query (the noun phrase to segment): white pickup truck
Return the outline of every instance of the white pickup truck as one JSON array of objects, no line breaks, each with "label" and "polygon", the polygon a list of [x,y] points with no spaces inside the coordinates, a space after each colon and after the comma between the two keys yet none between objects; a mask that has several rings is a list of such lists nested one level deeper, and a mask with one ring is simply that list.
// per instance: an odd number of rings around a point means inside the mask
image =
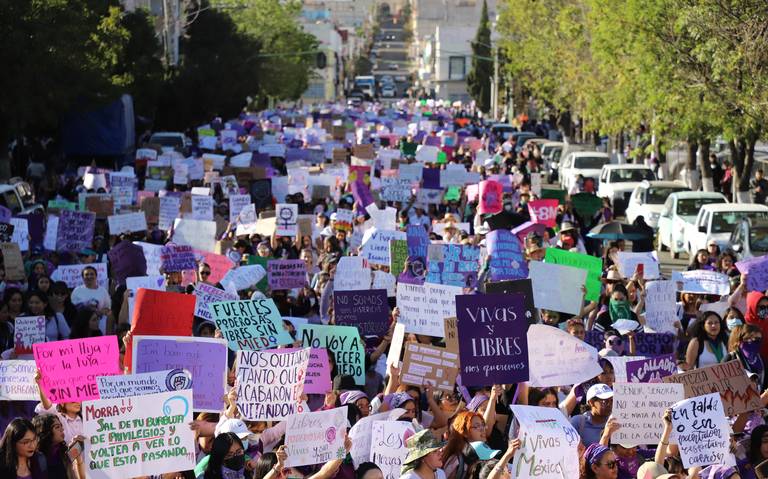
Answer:
[{"label": "white pickup truck", "polygon": [[722,250],[728,249],[730,236],[739,221],[743,218],[747,218],[751,221],[760,220],[764,221],[768,220],[768,206],[757,204],[742,204],[708,204],[701,207],[695,222],[686,225],[686,232],[684,236],[686,243],[686,249],[689,255],[693,255],[698,249],[705,249],[709,241],[714,240]]}]

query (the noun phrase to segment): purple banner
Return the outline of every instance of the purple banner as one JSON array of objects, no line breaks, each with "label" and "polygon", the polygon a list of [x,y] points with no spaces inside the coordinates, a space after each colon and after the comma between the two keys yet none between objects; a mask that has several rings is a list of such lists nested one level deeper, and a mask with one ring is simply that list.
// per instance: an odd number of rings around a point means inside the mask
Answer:
[{"label": "purple banner", "polygon": [[371,193],[369,188],[363,180],[357,179],[351,185],[353,196],[357,204],[363,209],[370,204],[374,203],[374,199]]},{"label": "purple banner", "polygon": [[334,316],[336,325],[356,326],[363,336],[383,336],[389,329],[389,308],[386,288],[374,290],[334,291]]},{"label": "purple banner", "polygon": [[523,279],[528,277],[528,265],[524,258],[523,252],[518,238],[509,231],[505,230],[494,230],[487,234],[486,239],[488,254],[490,258],[489,265],[490,280],[494,281],[516,279]]},{"label": "purple banner", "polygon": [[640,382],[644,383],[653,382],[660,382],[663,377],[674,375],[677,371],[677,363],[673,354],[672,354],[634,361],[630,361],[626,363],[627,383]]},{"label": "purple banner", "polygon": [[406,231],[406,238],[408,253],[408,266],[398,278],[399,282],[422,285],[427,272],[427,255],[430,242],[428,234],[426,230],[423,226],[415,225],[408,225]]},{"label": "purple banner", "polygon": [[43,247],[44,236],[45,232],[45,222],[46,218],[43,213],[31,213],[29,214],[20,214],[15,216],[18,218],[22,218],[27,220],[29,236],[30,236],[30,250]]},{"label": "purple banner", "polygon": [[[671,333],[637,333],[635,336],[636,350],[636,356],[654,357],[671,354],[674,352],[676,340],[675,335]],[[585,343],[586,342],[599,350],[605,348],[604,332],[595,330],[586,331]]]},{"label": "purple banner", "polygon": [[751,259],[737,262],[736,266],[742,274],[747,274],[746,285],[748,291],[760,291],[762,292],[768,289],[768,256],[761,256]]},{"label": "purple banner", "polygon": [[195,254],[191,246],[170,244],[161,248],[161,264],[164,272],[179,272],[185,270],[193,270],[197,268],[197,264]]},{"label": "purple banner", "polygon": [[529,380],[528,346],[527,341],[528,320],[533,312],[525,306],[525,297],[519,294],[487,294],[485,295],[456,295],[457,328],[459,339],[462,384],[469,386],[490,386],[496,384],[511,384]]},{"label": "purple banner", "polygon": [[85,248],[90,248],[92,244],[96,217],[95,213],[89,212],[82,212],[63,210],[60,213],[57,234],[57,249],[61,251],[79,251]]},{"label": "purple banner", "polygon": [[431,136],[426,136],[424,139],[424,145],[433,146],[438,146],[438,148],[441,144],[441,137],[433,136],[429,135]]},{"label": "purple banner", "polygon": [[280,290],[298,288],[305,286],[307,282],[306,277],[306,263],[302,260],[270,260],[268,263],[268,282],[270,287],[274,290]]},{"label": "purple banner", "polygon": [[187,370],[192,374],[193,382],[193,408],[197,411],[206,411],[213,412],[221,410],[222,398],[225,392],[228,350],[227,343],[223,340],[181,337],[150,338],[146,337],[137,342],[134,363],[134,373],[141,373],[171,370]]}]

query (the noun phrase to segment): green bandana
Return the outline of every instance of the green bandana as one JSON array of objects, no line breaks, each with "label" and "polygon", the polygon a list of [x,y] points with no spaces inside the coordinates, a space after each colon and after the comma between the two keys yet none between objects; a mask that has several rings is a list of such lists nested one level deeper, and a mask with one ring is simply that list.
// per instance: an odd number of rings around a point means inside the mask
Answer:
[{"label": "green bandana", "polygon": [[619,320],[624,319],[631,320],[631,310],[629,302],[625,300],[620,301],[612,299],[610,299],[609,304],[609,312],[612,323]]}]

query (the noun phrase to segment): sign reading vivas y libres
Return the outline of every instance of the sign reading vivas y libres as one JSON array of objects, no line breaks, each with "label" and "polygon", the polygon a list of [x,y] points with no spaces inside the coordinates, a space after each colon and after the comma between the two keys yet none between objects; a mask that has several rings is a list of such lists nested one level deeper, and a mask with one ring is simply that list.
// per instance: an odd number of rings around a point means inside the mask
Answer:
[{"label": "sign reading vivas y libres", "polygon": [[488,294],[484,295],[456,295],[457,327],[460,340],[460,371],[463,385],[480,386],[498,384],[510,384],[529,380],[527,332],[530,317],[532,313],[526,306],[525,296],[518,294]]}]

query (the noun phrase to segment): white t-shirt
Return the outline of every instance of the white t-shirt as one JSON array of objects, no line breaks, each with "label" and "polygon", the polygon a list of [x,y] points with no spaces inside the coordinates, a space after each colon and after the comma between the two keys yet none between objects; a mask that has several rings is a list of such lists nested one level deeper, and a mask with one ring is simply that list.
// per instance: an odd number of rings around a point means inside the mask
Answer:
[{"label": "white t-shirt", "polygon": [[[400,476],[400,479],[422,479],[413,469],[404,475]],[[446,479],[445,472],[441,469],[437,469],[435,472],[435,479]]]},{"label": "white t-shirt", "polygon": [[84,304],[92,306],[96,304],[97,309],[111,308],[111,299],[108,293],[104,288],[100,287],[93,289],[89,288],[83,285],[77,287],[72,291],[71,298],[73,305],[78,306]]}]

